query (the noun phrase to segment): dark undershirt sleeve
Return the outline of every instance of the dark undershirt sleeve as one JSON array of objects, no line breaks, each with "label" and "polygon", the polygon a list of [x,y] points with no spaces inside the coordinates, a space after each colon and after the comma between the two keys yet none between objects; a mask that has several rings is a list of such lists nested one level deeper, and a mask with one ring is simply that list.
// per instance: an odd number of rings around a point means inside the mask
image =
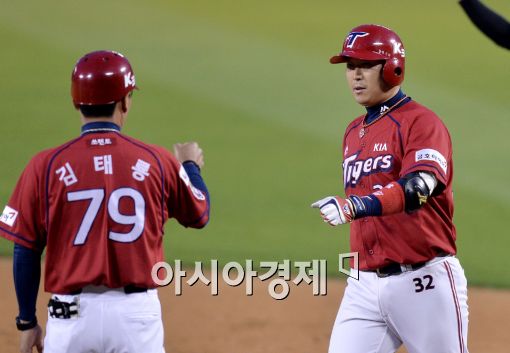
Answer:
[{"label": "dark undershirt sleeve", "polygon": [[36,318],[36,304],[39,286],[41,271],[41,254],[38,252],[18,244],[14,244],[13,263],[13,270],[15,289],[18,301],[19,309],[19,317],[21,320],[32,321]]},{"label": "dark undershirt sleeve", "polygon": [[510,23],[504,18],[477,0],[460,0],[460,4],[471,20],[482,32],[497,44],[507,49],[510,49]]},{"label": "dark undershirt sleeve", "polygon": [[192,185],[203,192],[206,196],[208,207],[210,204],[209,193],[205,183],[200,173],[200,169],[196,163],[192,161],[186,161],[182,163],[182,164],[188,175],[190,179]]}]

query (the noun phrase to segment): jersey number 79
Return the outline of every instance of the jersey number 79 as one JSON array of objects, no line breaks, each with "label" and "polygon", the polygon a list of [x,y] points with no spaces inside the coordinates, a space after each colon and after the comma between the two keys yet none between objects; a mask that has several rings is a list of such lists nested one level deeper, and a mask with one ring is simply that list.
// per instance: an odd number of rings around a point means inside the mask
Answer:
[{"label": "jersey number 79", "polygon": [[[114,241],[126,243],[135,241],[142,233],[144,229],[145,215],[145,201],[141,193],[134,189],[130,188],[119,188],[112,192],[107,201],[107,208],[109,217],[118,224],[127,225],[133,225],[133,228],[127,233],[120,233],[109,231],[108,238]],[[90,189],[81,191],[69,192],[66,199],[71,202],[86,200],[91,200],[74,240],[74,245],[83,245],[86,241],[93,223],[96,217],[105,197],[105,193],[104,189]],[[122,197],[128,197],[132,199],[134,203],[135,215],[130,215],[121,214],[119,210],[119,202]]]}]

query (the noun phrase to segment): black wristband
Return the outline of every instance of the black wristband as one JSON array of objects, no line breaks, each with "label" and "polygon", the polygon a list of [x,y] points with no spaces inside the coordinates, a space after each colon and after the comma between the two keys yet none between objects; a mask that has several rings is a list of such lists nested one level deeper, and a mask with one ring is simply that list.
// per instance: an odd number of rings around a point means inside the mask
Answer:
[{"label": "black wristband", "polygon": [[21,321],[19,317],[16,317],[16,325],[18,330],[20,331],[24,331],[29,330],[37,326],[38,322],[36,317],[31,321],[27,323],[21,323]]},{"label": "black wristband", "polygon": [[200,171],[200,168],[196,162],[192,160],[187,160],[182,162],[183,165],[187,163],[191,163],[192,164]]}]

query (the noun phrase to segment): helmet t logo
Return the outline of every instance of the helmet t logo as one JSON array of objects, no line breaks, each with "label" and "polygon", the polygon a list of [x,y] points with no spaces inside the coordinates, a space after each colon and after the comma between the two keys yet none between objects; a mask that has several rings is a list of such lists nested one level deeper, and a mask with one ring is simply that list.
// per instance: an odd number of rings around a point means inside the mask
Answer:
[{"label": "helmet t logo", "polygon": [[369,35],[369,33],[365,32],[350,32],[345,41],[346,43],[346,48],[352,48],[357,38],[362,37]]}]

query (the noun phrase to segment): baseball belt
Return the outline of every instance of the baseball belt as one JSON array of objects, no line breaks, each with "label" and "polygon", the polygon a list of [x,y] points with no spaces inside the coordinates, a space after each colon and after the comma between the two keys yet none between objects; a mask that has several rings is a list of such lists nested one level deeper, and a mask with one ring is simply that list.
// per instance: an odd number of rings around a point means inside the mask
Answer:
[{"label": "baseball belt", "polygon": [[[392,263],[386,266],[381,267],[374,270],[368,270],[368,272],[376,272],[377,276],[381,278],[387,277],[400,274],[404,272],[412,271],[417,270],[425,266],[429,261],[422,262],[413,264],[406,264]],[[450,256],[450,253],[442,252],[437,255],[433,258]]]},{"label": "baseball belt", "polygon": [[382,278],[394,275],[398,275],[404,272],[417,270],[425,266],[427,262],[420,262],[422,263],[418,263],[410,265],[402,265],[398,263],[393,263],[383,267],[374,270],[376,273],[378,277]]},{"label": "baseball belt", "polygon": [[[48,305],[48,312],[51,318],[66,319],[70,319],[78,316],[79,312],[79,301],[78,297],[75,297],[72,302],[61,301],[58,296],[55,295],[49,300]],[[122,290],[126,294],[139,293],[143,292],[147,292],[148,288],[138,287],[133,285],[129,285],[122,288],[114,289],[109,288],[104,286],[88,286],[75,291],[69,294],[72,295],[78,295],[82,293],[103,293],[107,291],[114,290]]]},{"label": "baseball belt", "polygon": [[116,289],[105,287],[107,286],[87,286],[83,288],[81,288],[70,293],[68,294],[72,295],[76,295],[84,293],[96,293],[98,294],[113,290],[123,290],[125,294],[139,293],[143,292],[147,292],[148,288],[135,286],[136,285],[128,285],[122,288],[114,288]]}]

